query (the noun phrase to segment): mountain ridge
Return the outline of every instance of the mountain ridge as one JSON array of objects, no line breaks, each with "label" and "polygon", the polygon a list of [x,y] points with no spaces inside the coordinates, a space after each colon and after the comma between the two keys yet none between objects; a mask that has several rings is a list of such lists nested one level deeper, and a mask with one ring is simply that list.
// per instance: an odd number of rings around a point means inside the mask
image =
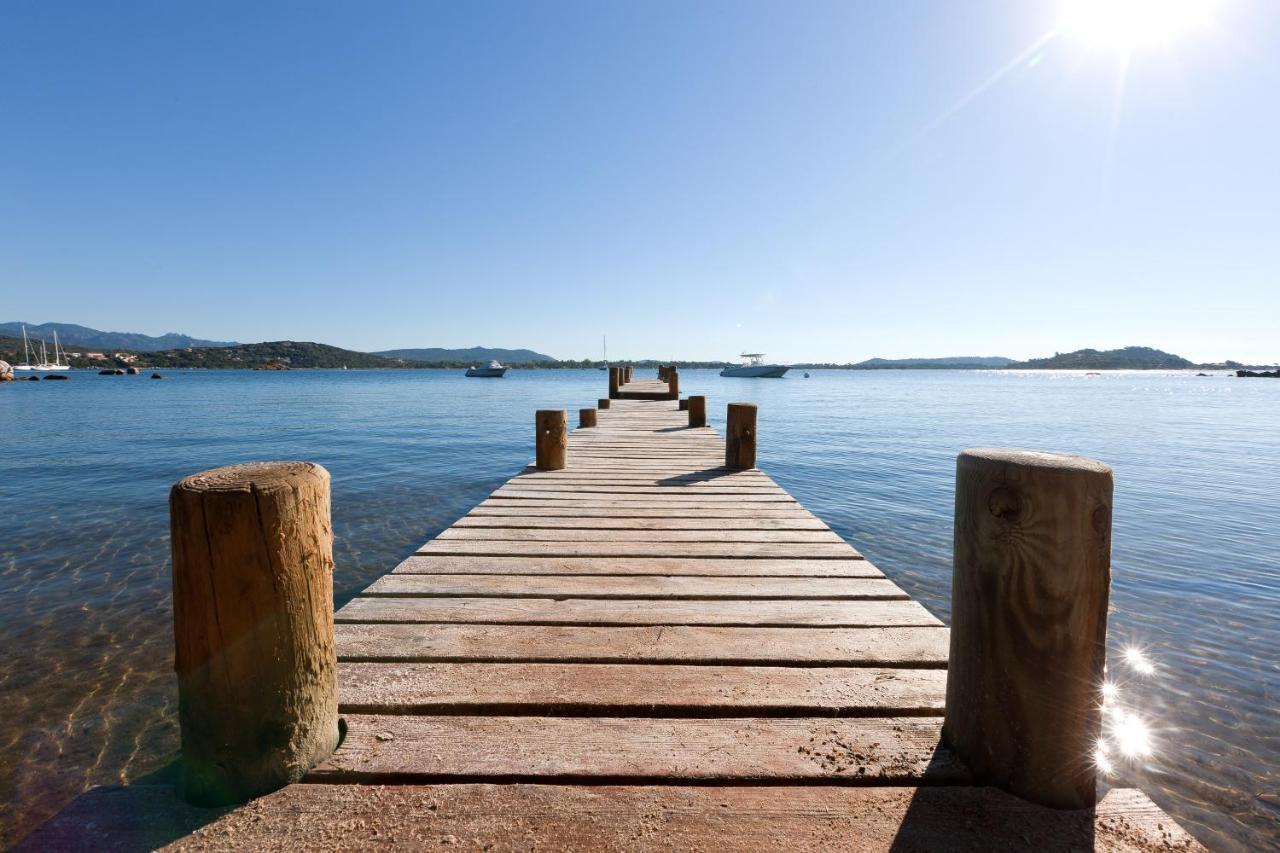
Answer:
[{"label": "mountain ridge", "polygon": [[374,351],[369,354],[390,358],[427,362],[483,361],[496,360],[503,362],[522,362],[559,361],[555,357],[527,349],[511,349],[477,346],[468,348],[408,348]]},{"label": "mountain ridge", "polygon": [[21,338],[24,324],[29,338],[44,339],[51,345],[53,332],[57,332],[60,344],[64,347],[71,346],[99,350],[107,349],[146,352],[189,347],[222,347],[238,345],[233,341],[212,341],[172,332],[159,336],[154,336],[132,332],[109,332],[76,324],[52,322],[40,324],[14,322],[0,322],[0,335]]}]

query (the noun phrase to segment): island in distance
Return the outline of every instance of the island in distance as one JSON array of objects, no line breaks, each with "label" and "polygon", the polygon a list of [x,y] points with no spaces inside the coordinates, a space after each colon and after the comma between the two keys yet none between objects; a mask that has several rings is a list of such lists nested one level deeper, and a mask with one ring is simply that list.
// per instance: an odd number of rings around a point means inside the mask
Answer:
[{"label": "island in distance", "polygon": [[[80,368],[123,368],[132,367],[230,369],[368,368],[462,368],[495,360],[514,368],[594,368],[595,359],[562,359],[529,349],[482,347],[449,349],[436,347],[390,349],[373,352],[360,352],[314,342],[274,341],[247,344],[212,341],[174,333],[154,337],[138,333],[107,332],[71,323],[25,324],[33,344],[57,331],[69,365]],[[1110,350],[1086,349],[1023,361],[997,356],[962,356],[923,358],[873,358],[855,363],[793,363],[792,368],[876,370],[912,369],[981,370],[1022,369],[1105,370],[1161,369],[1165,370],[1208,369],[1240,371],[1240,375],[1271,375],[1252,371],[1274,371],[1274,365],[1252,365],[1231,361],[1198,365],[1180,356],[1148,347],[1133,346]],[[0,359],[16,365],[25,363],[20,322],[0,323]],[[721,369],[729,362],[676,360],[679,367]],[[674,362],[669,359],[628,359],[625,363],[644,369]]]}]

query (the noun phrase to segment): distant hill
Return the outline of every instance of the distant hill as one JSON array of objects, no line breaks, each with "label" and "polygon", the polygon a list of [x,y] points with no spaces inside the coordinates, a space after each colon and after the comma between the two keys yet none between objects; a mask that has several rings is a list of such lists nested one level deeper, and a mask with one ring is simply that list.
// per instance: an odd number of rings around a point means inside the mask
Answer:
[{"label": "distant hill", "polygon": [[[167,333],[158,337],[137,333],[108,332],[74,324],[60,323],[31,324],[26,324],[28,337],[37,339],[44,338],[51,347],[53,332],[57,332],[61,344],[68,347],[77,347],[97,350],[154,351],[190,347],[223,347],[232,345],[236,342],[202,340],[178,333]],[[0,335],[21,338],[23,324],[19,322],[0,323]]]},{"label": "distant hill", "polygon": [[[227,347],[195,347],[165,350],[156,352],[131,351],[121,348],[108,348],[104,359],[89,359],[83,349],[70,351],[82,353],[79,357],[70,357],[67,362],[74,367],[122,367],[132,365],[149,367],[226,369],[231,368],[342,368],[397,368],[422,366],[416,362],[392,359],[311,342],[278,341],[254,344],[239,344]],[[22,340],[0,335],[0,359],[13,364],[22,363]],[[125,357],[116,358],[117,353]]]},{"label": "distant hill", "polygon": [[1052,357],[1009,363],[1009,368],[1022,369],[1180,369],[1196,367],[1193,362],[1173,354],[1147,347],[1130,346],[1120,349],[1104,351],[1084,349],[1068,353],[1057,353]]},{"label": "distant hill", "polygon": [[1014,360],[1004,357],[963,357],[917,358],[887,359],[873,358],[852,365],[852,369],[951,369],[1002,368],[1011,364]]},{"label": "distant hill", "polygon": [[430,348],[398,349],[374,352],[373,355],[424,362],[453,363],[466,362],[470,363],[497,360],[504,363],[556,361],[554,357],[526,349],[507,349],[476,346],[463,349]]}]

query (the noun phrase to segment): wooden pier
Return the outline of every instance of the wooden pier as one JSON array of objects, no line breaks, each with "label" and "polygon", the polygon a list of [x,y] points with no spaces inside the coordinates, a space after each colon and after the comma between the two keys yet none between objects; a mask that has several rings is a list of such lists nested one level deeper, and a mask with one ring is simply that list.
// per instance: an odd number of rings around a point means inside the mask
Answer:
[{"label": "wooden pier", "polygon": [[175,845],[175,849],[400,846],[476,849],[938,850],[947,849],[1135,850],[1199,848],[1193,840],[1137,790],[1111,790],[1092,809],[1054,810],[975,783],[968,766],[942,744],[949,644],[948,629],[758,468],[726,468],[726,442],[709,426],[693,426],[664,383],[620,380],[608,408],[564,438],[563,468],[523,471],[335,614],[338,710],[346,726],[341,745],[302,780],[240,807],[204,810],[188,806],[163,785],[95,789],[29,838],[29,848]]}]

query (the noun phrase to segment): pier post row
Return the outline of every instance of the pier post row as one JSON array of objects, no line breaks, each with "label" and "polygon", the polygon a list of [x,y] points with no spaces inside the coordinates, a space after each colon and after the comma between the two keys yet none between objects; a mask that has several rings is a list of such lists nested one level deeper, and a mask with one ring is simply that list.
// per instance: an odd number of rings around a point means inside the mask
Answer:
[{"label": "pier post row", "polygon": [[583,408],[579,410],[579,428],[597,427],[597,410],[594,408]]},{"label": "pier post row", "polygon": [[701,395],[695,395],[687,398],[688,423],[688,427],[703,427],[707,426],[706,404],[706,397]]},{"label": "pier post row", "polygon": [[329,474],[323,467],[305,462],[262,462],[219,468],[184,478],[170,492],[175,650],[181,734],[181,784],[184,797],[199,805],[221,805],[246,801],[295,782],[334,751],[339,739],[332,581],[333,564]]},{"label": "pier post row", "polygon": [[[566,431],[565,409],[537,412],[537,468],[559,470],[573,449],[574,469],[554,476],[525,469],[333,614],[329,478],[323,468],[298,462],[240,466],[189,477],[173,487],[174,613],[186,796],[204,804],[261,796],[248,808],[192,815],[159,785],[138,784],[92,790],[19,849],[147,849],[203,826],[194,846],[214,840],[241,848],[366,847],[393,835],[425,848],[471,839],[476,847],[561,849],[707,847],[728,849],[990,849],[1198,850],[1196,842],[1140,791],[1112,788],[1092,808],[1109,573],[1112,480],[1106,465],[1075,457],[1001,450],[968,450],[958,459],[951,630],[761,470],[719,471],[756,465],[756,405],[729,404],[727,437],[681,426],[705,424],[706,397],[691,396],[686,416],[651,377],[628,387],[596,429]],[[655,831],[653,814],[676,816]]]},{"label": "pier post row", "polygon": [[1012,450],[979,449],[962,452],[957,461],[955,508],[951,635],[943,740],[971,769],[979,782],[995,785],[1030,801],[1057,808],[1081,808],[1094,805],[1096,797],[1094,755],[1101,729],[1101,698],[1110,574],[1113,473],[1106,464],[1082,457]]},{"label": "pier post row", "polygon": [[748,403],[729,403],[727,409],[725,463],[726,467],[750,469],[756,467],[756,443],[757,405]]},{"label": "pier post row", "polygon": [[567,448],[567,415],[565,410],[538,410],[535,417],[536,429],[536,449],[535,468],[545,471],[565,469]]}]

